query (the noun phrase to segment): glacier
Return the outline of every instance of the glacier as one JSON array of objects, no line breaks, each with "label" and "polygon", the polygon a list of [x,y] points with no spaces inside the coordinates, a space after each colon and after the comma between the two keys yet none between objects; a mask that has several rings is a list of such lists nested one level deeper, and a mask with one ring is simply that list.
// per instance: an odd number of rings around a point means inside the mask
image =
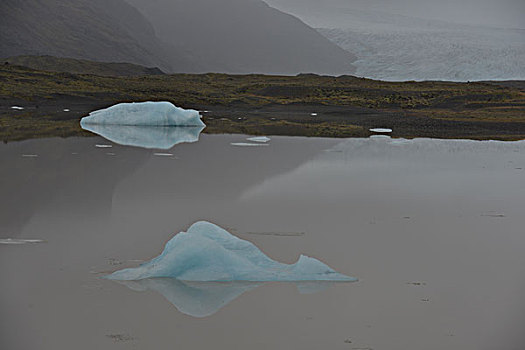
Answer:
[{"label": "glacier", "polygon": [[88,124],[100,124],[146,126],[192,126],[203,127],[206,125],[201,121],[199,112],[195,110],[179,108],[169,102],[163,101],[155,102],[149,101],[147,102],[120,103],[107,108],[91,112],[89,115],[81,119],[80,123],[83,128]]},{"label": "glacier", "polygon": [[198,142],[200,134],[204,128],[203,126],[191,127],[167,127],[120,125],[98,124],[84,124],[81,128],[99,135],[110,141],[121,145],[137,147],[148,149],[160,149],[165,150],[170,149],[176,145],[182,143],[189,143]]},{"label": "glacier", "polygon": [[137,267],[121,269],[103,278],[114,280],[139,280],[158,277],[169,277],[184,281],[218,281],[222,282],[233,281],[251,281],[255,282],[278,281],[354,281],[357,279],[337,272],[319,260],[303,255],[293,264],[286,264],[275,261],[268,257],[252,243],[234,236],[217,225],[204,221],[195,222],[186,232],[179,232],[168,242],[160,255]]}]

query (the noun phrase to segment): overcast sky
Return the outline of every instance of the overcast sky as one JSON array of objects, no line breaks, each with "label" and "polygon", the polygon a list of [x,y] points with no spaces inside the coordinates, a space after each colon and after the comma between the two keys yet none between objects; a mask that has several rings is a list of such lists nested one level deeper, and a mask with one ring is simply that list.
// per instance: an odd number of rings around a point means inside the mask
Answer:
[{"label": "overcast sky", "polygon": [[298,16],[311,25],[317,27],[337,27],[345,10],[378,11],[421,18],[442,20],[465,24],[478,24],[508,28],[520,28],[525,29],[525,0],[263,0],[272,6]]}]

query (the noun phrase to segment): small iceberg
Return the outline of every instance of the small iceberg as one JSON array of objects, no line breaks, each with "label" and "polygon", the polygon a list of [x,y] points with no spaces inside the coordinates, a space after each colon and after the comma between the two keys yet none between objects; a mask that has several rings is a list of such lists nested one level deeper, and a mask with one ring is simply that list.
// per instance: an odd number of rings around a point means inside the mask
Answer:
[{"label": "small iceberg", "polygon": [[394,130],[387,128],[373,128],[369,130],[372,132],[381,133],[390,133]]},{"label": "small iceberg", "polygon": [[191,109],[186,110],[175,106],[169,102],[150,102],[130,103],[121,103],[108,108],[92,112],[87,116],[81,119],[80,123],[82,127],[89,124],[116,125],[151,126],[194,126],[203,127],[206,125],[201,121],[199,112]]},{"label": "small iceberg", "polygon": [[18,110],[24,110],[24,107],[18,106],[12,106],[11,109]]},{"label": "small iceberg", "polygon": [[240,147],[253,147],[268,146],[268,144],[264,143],[247,143],[239,142],[237,143],[230,143],[230,145]]},{"label": "small iceberg", "polygon": [[249,141],[261,143],[266,143],[270,141],[271,139],[269,137],[263,136],[259,136],[255,137],[250,137],[246,139]]},{"label": "small iceberg", "polygon": [[38,239],[19,239],[8,238],[4,239],[0,239],[0,244],[14,245],[29,244],[39,243],[43,243],[45,241]]},{"label": "small iceberg", "polygon": [[264,254],[252,243],[234,236],[220,227],[205,221],[201,221],[194,224],[185,232],[178,233],[166,244],[163,253],[150,261],[135,268],[128,268],[117,271],[104,277],[113,280],[139,280],[158,277],[166,277],[175,278],[182,281],[251,281],[255,282],[276,281],[356,281],[356,279],[337,272],[317,259],[301,255],[297,262],[293,264],[286,264],[275,261]]},{"label": "small iceberg", "polygon": [[149,149],[160,149],[165,150],[170,149],[176,145],[182,143],[189,143],[198,142],[200,134],[204,128],[203,126],[193,127],[163,127],[120,125],[83,124],[82,127],[83,129],[97,134],[114,143],[127,146],[131,146]]}]

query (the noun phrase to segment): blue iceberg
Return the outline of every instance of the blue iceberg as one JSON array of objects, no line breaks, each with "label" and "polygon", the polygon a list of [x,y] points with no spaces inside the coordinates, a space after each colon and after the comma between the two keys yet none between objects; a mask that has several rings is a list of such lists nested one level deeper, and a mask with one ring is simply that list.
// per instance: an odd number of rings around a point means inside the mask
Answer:
[{"label": "blue iceberg", "polygon": [[192,225],[187,231],[175,235],[166,245],[161,255],[138,267],[120,270],[104,277],[113,280],[139,280],[160,277],[169,277],[184,281],[285,281],[354,281],[357,279],[342,274],[335,271],[325,264],[316,259],[302,255],[295,264],[286,264],[275,261],[264,254],[252,243],[234,236],[220,227],[208,222],[201,221]]},{"label": "blue iceberg", "polygon": [[83,127],[88,124],[134,125],[137,126],[198,126],[202,127],[206,125],[201,121],[199,112],[195,110],[189,109],[188,110],[174,106],[172,103],[163,101],[159,102],[150,102],[130,103],[122,103],[114,105],[108,108],[92,112],[87,116],[81,119],[80,123]]},{"label": "blue iceberg", "polygon": [[139,147],[149,149],[161,149],[165,150],[170,149],[174,146],[181,143],[189,143],[198,142],[200,133],[205,127],[162,127],[140,126],[120,125],[98,124],[85,124],[81,126],[85,130],[92,132],[101,136],[108,140],[121,145]]}]

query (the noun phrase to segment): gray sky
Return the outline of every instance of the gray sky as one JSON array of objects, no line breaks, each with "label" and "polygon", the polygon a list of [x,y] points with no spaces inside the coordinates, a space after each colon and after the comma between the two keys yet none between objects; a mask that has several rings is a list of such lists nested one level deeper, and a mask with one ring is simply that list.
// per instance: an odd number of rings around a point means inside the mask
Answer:
[{"label": "gray sky", "polygon": [[377,11],[426,19],[434,19],[466,24],[484,25],[508,28],[520,28],[525,29],[525,0],[321,0],[264,0],[272,6],[296,15],[312,26],[319,27],[336,27],[341,22],[341,18],[345,11]]}]

